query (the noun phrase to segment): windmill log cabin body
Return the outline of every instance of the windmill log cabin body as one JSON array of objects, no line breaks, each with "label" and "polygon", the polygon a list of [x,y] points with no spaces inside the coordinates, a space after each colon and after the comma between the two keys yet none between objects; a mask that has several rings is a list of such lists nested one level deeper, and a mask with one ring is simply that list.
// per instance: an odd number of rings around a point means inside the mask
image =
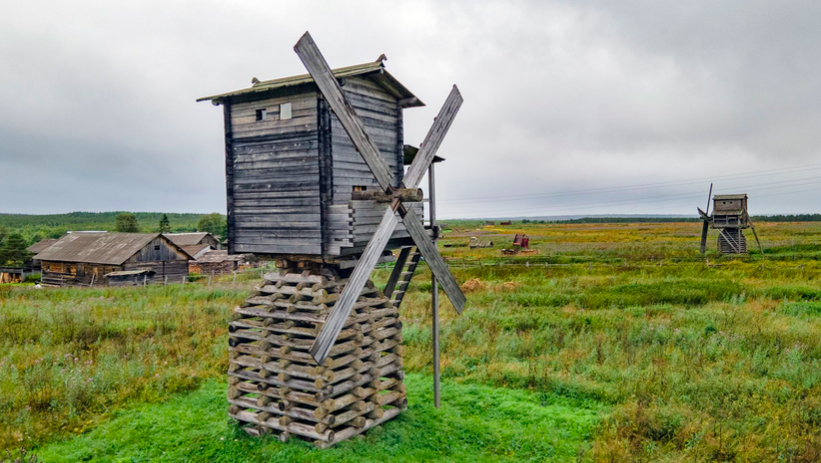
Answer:
[{"label": "windmill log cabin body", "polygon": [[[293,47],[310,74],[265,81],[253,78],[251,88],[204,98],[224,107],[229,253],[251,253],[277,261],[280,271],[266,274],[256,292],[234,314],[230,325],[229,412],[252,434],[276,433],[285,441],[291,434],[312,440],[321,449],[351,437],[398,415],[407,405],[403,383],[401,333],[398,309],[418,262],[423,257],[438,282],[460,314],[466,299],[435,245],[438,227],[423,225],[420,183],[426,172],[432,173],[437,151],[463,100],[455,85],[417,153],[404,145],[402,111],[424,104],[383,68],[383,56],[374,62],[331,70],[308,32]],[[384,290],[376,288],[368,277],[379,262],[397,261]],[[434,353],[438,354],[436,323],[434,319]],[[389,249],[400,249],[395,259]],[[406,172],[404,166],[407,157],[411,162]],[[438,399],[438,374],[435,385]]]}]

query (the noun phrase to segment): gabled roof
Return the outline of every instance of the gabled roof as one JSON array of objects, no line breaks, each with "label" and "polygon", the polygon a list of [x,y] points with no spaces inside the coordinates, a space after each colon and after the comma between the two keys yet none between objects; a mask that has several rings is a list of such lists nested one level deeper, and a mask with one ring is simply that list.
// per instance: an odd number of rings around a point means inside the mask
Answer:
[{"label": "gabled roof", "polygon": [[57,239],[44,239],[27,248],[28,251],[36,254],[41,252],[48,248],[53,244],[59,240]]},{"label": "gabled roof", "polygon": [[748,195],[744,194],[731,194],[729,195],[714,195],[714,200],[729,200],[746,199]]},{"label": "gabled roof", "polygon": [[164,235],[175,244],[179,246],[183,246],[196,245],[200,244],[202,240],[210,234],[206,232],[190,232],[188,233],[165,233]]},{"label": "gabled roof", "polygon": [[235,254],[229,255],[226,250],[213,250],[206,253],[197,259],[195,263],[218,263],[232,261],[241,261],[245,260],[245,254]]},{"label": "gabled roof", "polygon": [[90,232],[75,232],[66,234],[45,250],[37,254],[34,258],[43,261],[75,262],[112,265],[120,265],[146,246],[161,234]]},{"label": "gabled roof", "polygon": [[195,260],[212,249],[210,245],[206,244],[196,244],[192,245],[184,245],[180,247],[187,252],[191,256],[192,256]]},{"label": "gabled roof", "polygon": [[[406,100],[404,107],[424,106],[424,104],[403,85],[385,70],[381,61],[377,61],[334,69],[333,73],[336,78],[357,77],[363,77],[367,76],[399,100]],[[309,73],[259,82],[248,88],[201,98],[197,99],[197,102],[210,100],[215,104],[220,104],[224,99],[242,95],[252,95],[258,93],[273,92],[291,87],[314,83]]]}]

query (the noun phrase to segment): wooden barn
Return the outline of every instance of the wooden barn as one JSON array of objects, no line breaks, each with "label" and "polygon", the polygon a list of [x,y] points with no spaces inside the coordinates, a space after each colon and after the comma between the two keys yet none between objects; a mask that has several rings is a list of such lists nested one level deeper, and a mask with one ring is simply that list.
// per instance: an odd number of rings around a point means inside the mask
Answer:
[{"label": "wooden barn", "polygon": [[[224,106],[229,253],[253,253],[261,256],[300,255],[320,256],[327,262],[359,254],[374,234],[385,211],[384,191],[311,77],[307,74],[259,82],[255,78],[253,87],[200,99]],[[336,69],[333,74],[342,85],[342,90],[361,119],[366,133],[377,146],[390,174],[393,188],[402,186],[404,172],[403,109],[424,104],[386,70],[381,60],[374,62]],[[391,248],[410,242],[404,225],[400,223],[391,237]],[[422,203],[416,202],[409,207],[421,208]]]},{"label": "wooden barn", "polygon": [[145,284],[171,282],[178,283],[188,276],[188,262],[192,257],[180,247],[161,234],[89,232],[73,232],[65,235],[33,258],[42,262],[42,284],[54,286],[81,286],[131,284]]},{"label": "wooden barn", "polygon": [[179,246],[195,259],[200,257],[211,250],[217,250],[221,249],[221,245],[219,239],[211,233],[203,232],[193,232],[189,233],[169,233],[163,234],[175,244]]},{"label": "wooden barn", "polygon": [[213,250],[207,252],[195,260],[190,262],[189,267],[189,273],[205,275],[219,275],[228,274],[240,270],[241,266],[247,263],[248,259],[246,255],[242,254],[230,254],[225,250]]}]

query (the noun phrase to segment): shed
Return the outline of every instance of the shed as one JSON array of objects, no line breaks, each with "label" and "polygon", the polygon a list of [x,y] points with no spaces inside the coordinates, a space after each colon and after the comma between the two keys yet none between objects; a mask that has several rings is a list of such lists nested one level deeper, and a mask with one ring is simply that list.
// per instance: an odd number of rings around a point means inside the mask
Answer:
[{"label": "shed", "polygon": [[105,285],[109,283],[105,275],[126,271],[149,271],[146,283],[169,281],[180,282],[188,276],[188,262],[192,256],[161,234],[90,232],[73,232],[65,235],[33,258],[42,262],[42,284],[57,286],[91,286],[95,284]]},{"label": "shed", "polygon": [[220,239],[208,232],[191,232],[189,233],[169,233],[163,234],[175,244],[179,246],[194,246],[207,245],[216,250],[221,248]]},{"label": "shed", "polygon": [[[321,256],[326,262],[361,253],[377,228],[386,207],[373,196],[384,192],[309,74],[264,81],[254,80],[251,88],[200,98],[224,106],[229,253],[252,253],[264,256]],[[399,187],[403,182],[405,154],[403,132],[403,109],[424,105],[421,101],[385,69],[382,60],[332,70],[348,100],[363,123],[365,132],[375,143],[392,175],[392,186]],[[389,248],[411,243],[404,226],[400,224],[389,240]],[[421,201],[411,205],[421,211]]]},{"label": "shed", "polygon": [[136,286],[148,284],[149,277],[153,281],[155,272],[150,269],[138,269],[136,270],[129,270],[112,272],[105,275],[107,281],[109,286]]},{"label": "shed", "polygon": [[214,250],[206,253],[194,261],[190,262],[189,269],[190,273],[196,273],[204,275],[230,273],[239,270],[242,264],[247,262],[247,256],[243,254],[230,254],[225,250]]},{"label": "shed", "polygon": [[[27,250],[35,256],[40,253],[47,249],[52,245],[58,241],[58,239],[44,239],[28,247]],[[41,268],[41,262],[33,257],[27,262],[27,266],[39,272]]]}]

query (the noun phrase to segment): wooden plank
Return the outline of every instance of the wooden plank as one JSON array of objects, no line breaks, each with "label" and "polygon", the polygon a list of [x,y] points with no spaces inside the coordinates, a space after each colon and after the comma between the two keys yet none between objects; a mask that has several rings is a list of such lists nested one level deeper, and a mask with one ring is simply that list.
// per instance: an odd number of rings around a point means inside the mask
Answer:
[{"label": "wooden plank", "polygon": [[428,266],[439,282],[456,310],[460,315],[466,302],[466,299],[461,289],[453,276],[450,272],[448,267],[430,238],[421,221],[411,209],[404,216],[403,221],[407,230],[413,239]]},{"label": "wooden plank", "polygon": [[404,177],[404,183],[407,188],[417,188],[432,161],[443,139],[450,127],[463,101],[458,88],[454,85],[451,92],[445,102],[424,140],[419,151]]},{"label": "wooden plank", "polygon": [[315,245],[278,245],[274,246],[270,245],[261,245],[249,243],[236,243],[233,248],[234,251],[238,253],[276,254],[296,254],[317,255],[321,254],[321,247],[319,244]]},{"label": "wooden plank", "polygon": [[411,251],[411,247],[402,247],[395,262],[393,270],[387,282],[383,292],[386,297],[390,298],[403,271]]},{"label": "wooden plank", "polygon": [[397,214],[390,208],[385,209],[382,224],[366,247],[347,283],[339,299],[334,306],[326,320],[325,324],[310,349],[311,354],[318,364],[322,365],[350,313],[353,306],[369,278],[398,222]]},{"label": "wooden plank", "polygon": [[328,103],[362,156],[371,169],[374,176],[383,189],[387,189],[391,186],[392,176],[391,171],[386,165],[378,149],[366,132],[354,109],[346,99],[339,84],[321,53],[310,35],[307,31],[298,42],[294,48]]},{"label": "wooden plank", "polygon": [[233,250],[232,246],[234,235],[235,226],[234,217],[234,191],[235,187],[233,175],[233,170],[235,154],[231,121],[232,115],[232,104],[225,104],[223,107],[224,116],[225,162],[226,178],[227,226],[226,230],[229,253]]}]

